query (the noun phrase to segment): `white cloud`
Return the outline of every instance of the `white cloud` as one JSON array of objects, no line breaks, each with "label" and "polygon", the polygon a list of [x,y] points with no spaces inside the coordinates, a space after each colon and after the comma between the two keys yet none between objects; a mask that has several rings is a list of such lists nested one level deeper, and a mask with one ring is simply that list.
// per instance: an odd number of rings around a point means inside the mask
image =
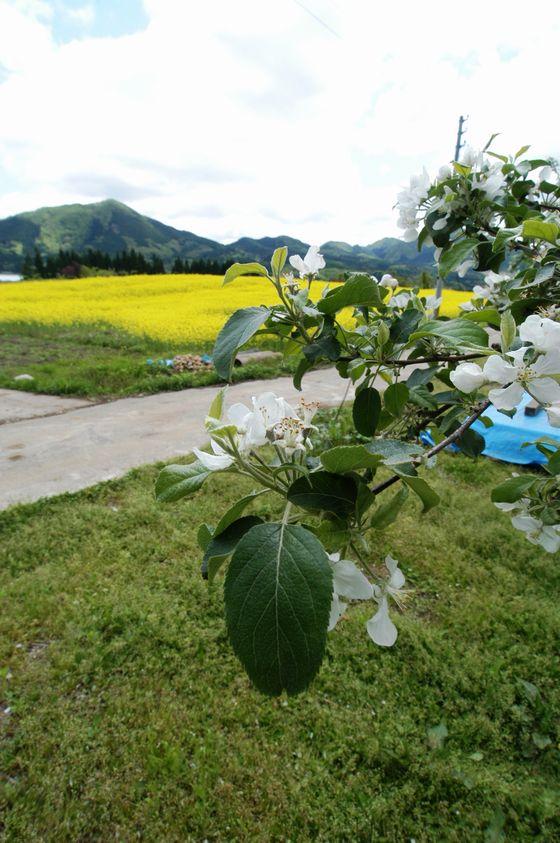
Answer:
[{"label": "white cloud", "polygon": [[366,243],[397,231],[392,207],[400,185],[425,164],[431,171],[452,156],[458,113],[469,113],[468,142],[482,145],[494,130],[504,133],[496,143],[507,151],[530,141],[538,154],[560,154],[549,81],[556,76],[555,46],[560,22],[558,3],[543,0],[538,15],[527,16],[523,3],[494,4],[473,0],[461,17],[450,13],[448,4],[435,0],[427,5],[408,0],[383,6],[356,0],[305,0],[311,15],[292,0],[223,0],[197,5],[179,0],[144,0],[150,23],[144,31],[117,38],[87,38],[61,45],[53,40],[47,4],[0,0],[0,31],[7,34],[0,45],[0,63],[8,73],[0,89],[0,150],[11,188],[0,195],[0,216],[40,205],[105,198],[108,190],[140,211],[175,225],[221,240],[286,233],[312,242],[338,239]]}]

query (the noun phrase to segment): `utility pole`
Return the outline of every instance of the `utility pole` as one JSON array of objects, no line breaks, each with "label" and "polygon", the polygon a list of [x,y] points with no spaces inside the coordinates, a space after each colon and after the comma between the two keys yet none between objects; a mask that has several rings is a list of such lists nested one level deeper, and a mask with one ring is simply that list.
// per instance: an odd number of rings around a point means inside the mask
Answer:
[{"label": "utility pole", "polygon": [[[464,125],[469,117],[461,115],[459,119],[456,143],[455,150],[454,161],[458,162],[459,160],[461,148],[464,146],[462,139],[465,132]],[[439,273],[438,274],[435,293],[436,298],[442,298],[444,286],[443,283],[443,279]],[[434,310],[434,318],[438,318],[439,314],[439,307]]]},{"label": "utility pole", "polygon": [[462,142],[462,138],[464,134],[464,125],[468,118],[461,115],[459,119],[458,129],[455,150],[455,155],[453,160],[458,162],[460,154],[461,149],[464,145]]}]

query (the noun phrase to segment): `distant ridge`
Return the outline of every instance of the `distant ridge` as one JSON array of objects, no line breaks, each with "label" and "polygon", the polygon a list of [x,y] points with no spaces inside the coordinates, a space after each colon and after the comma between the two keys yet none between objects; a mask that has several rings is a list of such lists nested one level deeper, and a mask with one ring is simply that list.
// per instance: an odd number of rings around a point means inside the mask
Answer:
[{"label": "distant ridge", "polygon": [[[223,244],[187,231],[179,230],[143,215],[113,198],[95,203],[46,207],[12,216],[0,221],[0,272],[19,272],[25,255],[37,249],[45,255],[63,249],[83,253],[89,249],[99,250],[111,254],[133,248],[147,256],[157,254],[169,268],[176,257],[186,260],[204,259],[208,260],[267,261],[277,246],[287,245],[291,253],[304,253],[309,244],[288,236],[255,238],[243,237],[231,244]],[[390,271],[404,278],[416,277],[423,271],[433,274],[433,248],[425,247],[418,253],[415,243],[406,243],[396,238],[384,238],[366,246],[352,245],[337,241],[328,241],[321,246],[329,272],[364,271],[377,274]],[[454,279],[453,286],[471,287],[475,273],[467,280]]]}]

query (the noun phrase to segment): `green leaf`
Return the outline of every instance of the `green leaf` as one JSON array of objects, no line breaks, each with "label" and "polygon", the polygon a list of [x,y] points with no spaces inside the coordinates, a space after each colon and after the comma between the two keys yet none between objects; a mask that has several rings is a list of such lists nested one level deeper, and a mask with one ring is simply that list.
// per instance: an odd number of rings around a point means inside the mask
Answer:
[{"label": "green leaf", "polygon": [[395,471],[399,473],[403,482],[412,489],[422,502],[423,506],[423,513],[427,513],[431,509],[440,503],[440,499],[438,495],[429,485],[424,479],[418,476],[412,476],[407,474],[401,473],[397,467]]},{"label": "green leaf", "polygon": [[[205,551],[201,567],[202,576],[211,582],[224,561],[232,554],[241,538],[254,526],[263,523],[263,519],[254,515],[240,517],[231,523],[218,535],[214,534]],[[212,560],[214,564],[210,566]]]},{"label": "green leaf", "polygon": [[304,509],[312,511],[326,511],[341,516],[348,514],[354,510],[357,494],[357,484],[353,478],[325,471],[318,471],[307,476],[303,476],[295,480],[288,490],[287,497],[290,502]]},{"label": "green leaf", "polygon": [[491,498],[493,502],[498,502],[513,503],[520,499],[529,490],[532,485],[538,478],[532,475],[522,475],[518,477],[511,478],[493,489],[491,493]]},{"label": "green leaf", "polygon": [[364,445],[341,445],[330,449],[322,453],[320,459],[325,469],[336,474],[343,474],[361,469],[370,468],[377,468],[381,461],[380,457],[374,455],[369,452]]},{"label": "green leaf", "polygon": [[212,401],[209,409],[207,415],[209,418],[214,419],[219,422],[222,416],[224,400],[226,388],[220,389]]},{"label": "green leaf", "polygon": [[324,358],[334,362],[340,357],[341,351],[341,346],[335,335],[331,333],[327,333],[314,340],[312,343],[303,348],[303,352],[310,366],[320,358]]},{"label": "green leaf", "polygon": [[475,238],[466,238],[456,243],[445,251],[441,256],[439,262],[439,268],[440,274],[444,277],[451,272],[458,268],[460,264],[464,262],[474,251],[479,245],[479,241]]},{"label": "green leaf", "polygon": [[197,541],[199,546],[203,553],[204,553],[213,535],[211,527],[204,523],[199,526],[197,533]]},{"label": "green leaf", "polygon": [[430,320],[421,325],[415,333],[411,335],[411,342],[426,336],[434,335],[446,340],[448,344],[454,347],[488,347],[488,334],[481,326],[471,320],[460,318],[447,320]]},{"label": "green leaf", "polygon": [[393,523],[396,519],[409,494],[407,486],[405,484],[391,499],[377,507],[373,514],[370,522],[370,526],[377,530],[384,530]]},{"label": "green leaf", "polygon": [[347,281],[331,291],[316,304],[317,309],[325,314],[333,314],[347,306],[370,305],[375,306],[382,303],[377,283],[369,276],[364,274],[359,274],[350,277]]},{"label": "green leaf", "polygon": [[455,443],[465,455],[475,459],[484,451],[486,445],[484,437],[479,433],[471,428],[468,428]]},{"label": "green leaf", "polygon": [[313,364],[306,357],[302,355],[298,363],[293,376],[293,384],[297,390],[301,391],[302,386],[302,380],[304,375],[312,368]]},{"label": "green leaf", "polygon": [[258,263],[254,262],[245,264],[235,263],[229,267],[224,276],[223,285],[227,285],[233,281],[238,277],[243,275],[262,276],[268,277],[268,273],[265,267]]},{"label": "green leaf", "polygon": [[359,392],[354,401],[352,412],[354,424],[357,431],[364,436],[373,436],[377,427],[381,410],[381,399],[378,390],[372,387],[366,387]]},{"label": "green leaf", "polygon": [[380,455],[385,465],[398,465],[409,461],[411,457],[423,455],[424,450],[421,446],[411,443],[396,439],[384,439],[378,438],[364,445],[370,453]]},{"label": "green leaf", "polygon": [[231,524],[238,519],[250,503],[254,501],[258,497],[267,491],[265,488],[257,491],[254,491],[240,499],[229,508],[224,514],[218,523],[214,531],[213,535],[218,536]]},{"label": "green leaf", "polygon": [[387,411],[396,417],[400,417],[405,406],[409,398],[409,391],[406,384],[402,383],[391,384],[385,391],[384,396],[384,404]]},{"label": "green leaf", "polygon": [[268,318],[271,312],[269,308],[262,307],[249,307],[235,311],[219,333],[213,351],[213,361],[218,374],[225,379],[230,378],[236,353],[257,331]]},{"label": "green leaf", "polygon": [[465,312],[461,318],[469,321],[480,322],[485,322],[499,328],[500,322],[500,315],[496,308],[485,308],[481,310]]},{"label": "green leaf", "polygon": [[275,278],[279,279],[287,259],[288,254],[288,250],[286,246],[284,246],[276,249],[273,254],[271,260],[271,270]]},{"label": "green leaf", "polygon": [[157,502],[174,502],[186,497],[190,497],[199,490],[210,473],[200,462],[195,461],[186,465],[169,465],[162,469],[156,481],[155,493]]},{"label": "green leaf", "polygon": [[516,335],[516,323],[510,311],[506,309],[501,316],[500,327],[502,352],[505,353],[509,350]]},{"label": "green leaf", "polygon": [[534,218],[524,220],[522,231],[524,237],[544,240],[553,244],[557,242],[560,232],[559,226],[554,223],[548,223]]},{"label": "green leaf", "polygon": [[278,696],[285,690],[290,695],[305,691],[320,668],[324,655],[332,595],[332,572],[325,550],[313,534],[301,526],[281,523],[267,523],[255,526],[243,537],[237,546],[227,571],[224,592],[227,628],[232,647],[256,688],[267,695]]}]

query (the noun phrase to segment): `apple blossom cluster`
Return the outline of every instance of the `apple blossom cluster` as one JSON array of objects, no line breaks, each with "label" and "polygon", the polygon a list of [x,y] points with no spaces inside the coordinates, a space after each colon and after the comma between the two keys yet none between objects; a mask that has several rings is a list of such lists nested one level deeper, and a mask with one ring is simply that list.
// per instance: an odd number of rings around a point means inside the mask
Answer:
[{"label": "apple blossom cluster", "polygon": [[304,451],[312,446],[308,436],[313,427],[312,420],[319,406],[317,402],[308,402],[301,398],[296,408],[291,407],[283,398],[277,396],[272,392],[266,392],[258,397],[253,397],[251,408],[241,403],[234,404],[227,409],[225,426],[222,419],[209,415],[206,420],[206,425],[211,437],[210,443],[213,453],[209,454],[197,448],[193,448],[193,453],[201,464],[210,471],[223,471],[231,467],[237,460],[249,455],[257,449],[268,444],[272,444],[281,450],[285,458],[291,459],[296,451]]},{"label": "apple blossom cluster", "polygon": [[496,384],[488,392],[488,397],[497,410],[512,411],[517,407],[526,392],[540,404],[548,409],[550,425],[558,426],[558,411],[560,407],[560,385],[555,378],[560,378],[560,323],[532,314],[519,326],[519,339],[526,344],[503,355],[493,354],[486,359],[483,367],[474,362],[462,362],[450,374],[450,381],[461,391],[468,394],[479,390],[482,386]]},{"label": "apple blossom cluster", "polygon": [[398,631],[389,614],[389,603],[392,599],[401,609],[409,593],[404,590],[405,578],[399,567],[399,563],[388,554],[383,563],[389,575],[376,584],[372,584],[354,562],[340,558],[340,552],[335,552],[328,557],[333,569],[333,591],[328,630],[333,630],[349,605],[340,599],[365,600],[373,599],[377,604],[376,613],[367,621],[366,628],[369,636],[378,646],[391,647],[397,641]]},{"label": "apple blossom cluster", "polygon": [[535,545],[539,545],[549,553],[556,553],[560,548],[560,523],[554,524],[544,524],[541,519],[531,514],[530,507],[531,501],[525,497],[518,501],[510,503],[506,502],[495,502],[495,506],[502,511],[511,515],[511,523],[514,528],[524,533],[527,540]]},{"label": "apple blossom cluster", "polygon": [[[485,439],[472,427],[490,405],[511,416],[527,393],[545,409],[552,428],[560,428],[560,178],[552,161],[525,158],[526,146],[511,158],[486,149],[479,153],[466,148],[460,161],[442,166],[433,182],[425,170],[398,197],[399,222],[405,241],[434,245],[438,274],[478,272],[472,298],[456,319],[439,316],[440,295],[422,296],[420,289],[402,289],[395,274],[350,273],[342,284],[323,285],[318,297],[313,282],[326,263],[317,245],[289,258],[286,246],[275,250],[268,268],[260,263],[234,264],[225,273],[224,286],[247,274],[274,286],[277,303],[239,309],[227,320],[216,340],[212,359],[219,376],[229,382],[237,352],[259,333],[277,338],[294,370],[294,387],[300,391],[307,372],[320,365],[331,365],[355,392],[350,411],[356,434],[335,445],[316,419],[317,402],[290,403],[270,391],[225,409],[223,390],[212,403],[206,422],[211,451],[194,449],[195,462],[163,468],[155,488],[160,502],[188,499],[219,471],[251,479],[258,488],[235,501],[216,523],[200,525],[201,571],[210,584],[224,571],[224,610],[229,641],[254,685],[266,694],[297,693],[307,688],[324,659],[327,636],[349,609],[349,601],[371,601],[376,608],[365,626],[370,639],[381,647],[392,647],[398,635],[391,609],[404,607],[408,594],[400,564],[390,556],[380,559],[378,536],[394,528],[412,495],[428,513],[440,500],[427,471],[450,444],[472,459],[484,452]],[[531,542],[551,554],[560,551],[560,445],[551,437],[534,445],[547,458],[541,474],[516,476],[491,490],[492,500]],[[265,493],[283,506],[283,513],[275,519],[276,506],[268,507],[263,515],[249,510]]]}]

